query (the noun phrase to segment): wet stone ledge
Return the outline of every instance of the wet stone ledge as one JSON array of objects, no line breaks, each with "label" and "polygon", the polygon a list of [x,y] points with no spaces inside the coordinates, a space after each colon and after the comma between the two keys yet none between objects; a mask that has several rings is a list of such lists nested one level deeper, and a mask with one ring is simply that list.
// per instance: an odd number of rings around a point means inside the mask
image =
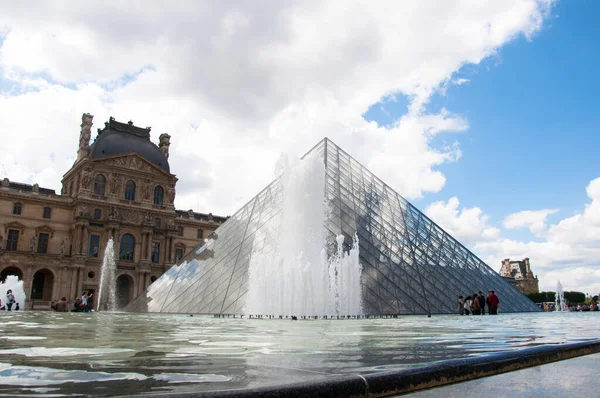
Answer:
[{"label": "wet stone ledge", "polygon": [[317,381],[237,390],[227,390],[193,393],[153,394],[144,394],[145,397],[193,398],[200,397],[221,397],[240,398],[261,397],[265,398],[278,397],[386,397],[400,395],[417,391],[491,376],[545,364],[569,359],[600,352],[600,340],[593,340],[586,342],[540,346],[470,358],[443,361],[417,368],[331,378]]}]

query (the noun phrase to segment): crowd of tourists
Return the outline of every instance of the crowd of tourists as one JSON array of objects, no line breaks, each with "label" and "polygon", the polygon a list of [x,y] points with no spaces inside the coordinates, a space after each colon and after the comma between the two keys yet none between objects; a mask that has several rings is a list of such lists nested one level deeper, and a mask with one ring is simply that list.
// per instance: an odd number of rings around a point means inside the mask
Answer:
[{"label": "crowd of tourists", "polygon": [[490,315],[497,315],[498,311],[499,299],[493,290],[490,290],[486,298],[481,291],[470,296],[463,297],[461,294],[458,299],[458,313],[461,315],[485,315],[487,306],[487,313]]},{"label": "crowd of tourists", "polygon": [[[88,294],[88,292],[84,291],[81,297],[77,297],[74,301],[73,306],[70,310],[72,312],[89,312],[93,311],[92,294]],[[59,312],[69,312],[69,306],[66,297],[62,297],[59,301],[51,303],[51,307],[54,311]]]},{"label": "crowd of tourists", "polygon": [[16,302],[15,297],[11,289],[9,289],[6,294],[6,304],[4,305],[3,306],[0,298],[0,310],[3,310],[12,311],[14,305],[14,310],[16,311],[20,310],[20,307],[18,302]]}]

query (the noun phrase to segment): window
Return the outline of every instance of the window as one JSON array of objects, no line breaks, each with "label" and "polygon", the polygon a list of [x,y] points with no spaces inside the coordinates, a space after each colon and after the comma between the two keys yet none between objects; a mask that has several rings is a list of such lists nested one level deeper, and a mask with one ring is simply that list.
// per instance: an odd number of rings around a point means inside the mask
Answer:
[{"label": "window", "polygon": [[98,235],[91,235],[90,237],[89,252],[89,257],[98,257],[99,253],[100,240],[100,236]]},{"label": "window", "polygon": [[127,180],[125,187],[125,192],[124,199],[127,200],[134,201],[135,199],[135,193],[136,187],[135,183],[131,180]]},{"label": "window", "polygon": [[38,238],[38,243],[37,252],[40,253],[47,253],[48,247],[49,238],[49,234],[45,233],[39,233]]},{"label": "window", "polygon": [[156,186],[154,190],[154,198],[153,203],[156,205],[162,205],[163,203],[164,190],[163,189],[161,186]]},{"label": "window", "polygon": [[94,185],[94,194],[100,195],[104,195],[105,193],[106,179],[105,175],[99,174],[95,176]]},{"label": "window", "polygon": [[175,251],[175,261],[176,263],[180,261],[183,256],[184,252],[184,249],[182,248],[176,248]]},{"label": "window", "polygon": [[184,230],[183,226],[178,226],[177,229],[177,236],[183,236]]},{"label": "window", "polygon": [[19,235],[19,231],[17,230],[9,230],[8,233],[6,250],[11,250],[16,251],[17,249]]},{"label": "window", "polygon": [[151,260],[153,263],[157,263],[159,262],[160,248],[160,243],[158,242],[152,242],[152,247]]},{"label": "window", "polygon": [[119,258],[123,260],[134,261],[134,254],[135,238],[130,234],[125,234],[121,237],[120,244]]},{"label": "window", "polygon": [[43,212],[43,218],[46,219],[50,219],[51,217],[51,208],[49,207],[44,207]]},{"label": "window", "polygon": [[102,214],[101,209],[95,208],[93,214],[93,220],[101,220],[101,218]]},{"label": "window", "polygon": [[198,229],[197,232],[197,239],[203,239],[203,231],[202,229]]},{"label": "window", "polygon": [[159,218],[155,218],[154,221],[154,226],[156,229],[160,229],[161,227],[161,219]]},{"label": "window", "polygon": [[13,206],[13,214],[20,215],[22,211],[22,204],[18,202],[15,202]]}]

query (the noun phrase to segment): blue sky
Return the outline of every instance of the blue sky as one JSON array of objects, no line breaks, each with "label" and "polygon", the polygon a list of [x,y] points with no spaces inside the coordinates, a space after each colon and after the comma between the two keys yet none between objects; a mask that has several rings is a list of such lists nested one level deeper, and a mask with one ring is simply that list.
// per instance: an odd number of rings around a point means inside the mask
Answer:
[{"label": "blue sky", "polygon": [[[444,94],[436,94],[426,109],[436,112],[443,108],[465,117],[470,127],[466,133],[442,133],[433,141],[438,145],[450,144],[457,139],[460,143],[462,157],[457,163],[444,163],[439,168],[448,179],[441,192],[428,194],[412,202],[423,210],[430,202],[458,196],[464,207],[480,206],[490,216],[490,223],[499,224],[506,215],[525,209],[555,208],[561,210],[547,218],[550,222],[567,217],[582,209],[581,204],[587,201],[585,185],[599,175],[600,165],[600,117],[598,95],[600,91],[600,81],[597,76],[600,69],[600,33],[595,20],[600,10],[600,3],[591,1],[558,2],[543,29],[529,40],[521,36],[500,49],[496,55],[483,61],[480,65],[466,65],[453,77],[468,79],[466,84],[450,85]],[[363,117],[386,126],[407,111],[408,99],[398,94],[396,100],[374,104]],[[513,237],[535,239],[524,229],[510,232]]]}]

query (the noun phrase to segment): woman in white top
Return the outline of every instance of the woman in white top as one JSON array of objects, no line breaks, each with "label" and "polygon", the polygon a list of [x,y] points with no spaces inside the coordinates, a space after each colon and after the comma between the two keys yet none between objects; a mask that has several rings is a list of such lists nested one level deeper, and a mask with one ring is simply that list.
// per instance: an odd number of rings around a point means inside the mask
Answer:
[{"label": "woman in white top", "polygon": [[472,299],[471,296],[467,296],[464,300],[464,309],[465,315],[469,315],[470,313],[472,303]]}]

